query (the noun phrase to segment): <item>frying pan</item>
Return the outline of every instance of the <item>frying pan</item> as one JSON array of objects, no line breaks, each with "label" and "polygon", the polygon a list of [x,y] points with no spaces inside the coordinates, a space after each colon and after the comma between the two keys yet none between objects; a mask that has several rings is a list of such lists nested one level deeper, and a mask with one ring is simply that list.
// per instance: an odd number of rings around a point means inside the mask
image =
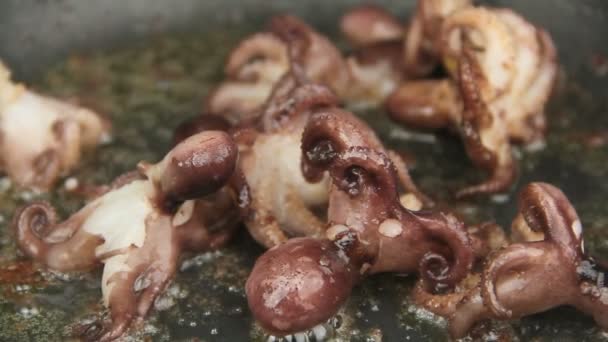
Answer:
[{"label": "frying pan", "polygon": [[[222,59],[234,44],[247,33],[260,29],[271,15],[285,11],[300,16],[323,32],[337,38],[337,20],[344,11],[359,2],[347,0],[324,1],[248,0],[117,0],[95,1],[69,0],[5,0],[0,5],[0,57],[13,69],[15,77],[50,93],[94,97],[99,92],[85,83],[71,93],[50,81],[46,71],[74,54],[104,61],[103,54],[128,49],[123,58],[133,58],[117,67],[116,75],[133,73],[127,65],[140,63],[145,51],[158,52],[170,45],[173,51],[182,49],[179,62],[207,65],[206,71],[193,76],[183,71],[184,86],[191,90],[169,104],[150,97],[122,108],[110,108],[118,138],[86,161],[76,174],[92,182],[104,182],[132,167],[132,159],[115,157],[129,154],[136,159],[156,160],[168,148],[171,129],[181,121],[198,114],[205,92],[221,78]],[[608,147],[601,139],[608,140],[608,66],[608,2],[601,0],[517,0],[513,1],[487,1],[489,5],[511,7],[550,32],[558,47],[562,71],[552,100],[547,109],[549,128],[546,147],[538,152],[517,148],[520,159],[520,177],[512,194],[526,182],[539,180],[550,182],[562,188],[575,205],[582,219],[588,248],[599,257],[608,257],[608,181]],[[224,251],[194,257],[185,263],[163,303],[168,308],[151,314],[146,323],[133,333],[132,340],[177,341],[197,339],[208,341],[229,341],[262,340],[263,336],[254,326],[247,309],[243,286],[248,271],[262,250],[243,231]],[[46,198],[58,205],[64,213],[78,207],[81,203],[60,190],[49,196],[18,192],[0,180],[0,341],[60,341],[68,339],[70,323],[84,322],[101,309],[99,303],[99,274],[73,276],[67,281],[64,275],[41,274],[26,264],[10,277],[2,272],[15,265],[15,247],[8,227],[14,207],[34,197]],[[414,279],[399,275],[379,275],[368,279],[356,289],[343,312],[339,336],[342,340],[371,341],[446,340],[444,324],[411,304],[407,298]],[[481,175],[468,163],[459,140],[446,135],[413,135],[389,122],[379,110],[357,113],[370,122],[389,146],[415,157],[414,178],[434,197],[449,201],[450,192]],[[493,331],[524,340],[592,341],[606,339],[589,319],[569,308],[560,308],[507,324],[496,323]],[[471,223],[492,219],[507,229],[515,212],[515,195],[453,203],[455,209]],[[412,11],[414,0],[375,2],[404,18]],[[131,99],[145,92],[127,82],[117,92]],[[166,44],[166,35],[198,40],[200,45]],[[64,77],[70,68],[57,67],[52,75]],[[495,340],[498,335],[486,334],[484,339]]]}]

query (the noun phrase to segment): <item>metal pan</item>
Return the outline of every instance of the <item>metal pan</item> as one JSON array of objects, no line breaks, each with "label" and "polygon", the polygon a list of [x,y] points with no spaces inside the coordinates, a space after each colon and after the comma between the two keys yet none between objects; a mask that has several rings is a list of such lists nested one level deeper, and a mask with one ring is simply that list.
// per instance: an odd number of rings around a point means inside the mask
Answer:
[{"label": "metal pan", "polygon": [[[116,132],[112,143],[86,159],[74,177],[100,184],[131,168],[140,159],[156,160],[167,150],[172,129],[184,119],[198,115],[204,94],[221,78],[222,58],[244,34],[260,29],[272,13],[289,12],[300,16],[323,31],[337,38],[337,17],[358,1],[198,0],[114,0],[100,1],[64,0],[10,0],[0,3],[0,56],[15,72],[16,77],[47,92],[64,97],[76,97],[112,115]],[[563,72],[548,110],[549,130],[546,147],[539,151],[519,150],[521,175],[516,188],[530,181],[542,180],[556,184],[570,197],[583,221],[588,248],[596,255],[608,257],[608,114],[608,2],[601,0],[519,0],[511,1],[489,1],[490,5],[512,7],[551,33],[557,45]],[[6,180],[0,180],[0,341],[67,341],[72,323],[85,321],[102,308],[99,302],[99,274],[66,277],[40,272],[30,262],[18,262],[9,226],[14,207],[33,198],[48,198],[66,212],[76,209],[81,202],[61,189],[48,196],[14,190]],[[253,263],[262,250],[243,232],[225,250],[188,259],[167,295],[157,304],[165,310],[156,311],[132,333],[132,340],[177,341],[228,341],[263,340],[248,311],[242,286]],[[358,287],[342,313],[342,326],[337,333],[342,340],[369,341],[447,340],[444,323],[409,303],[408,294],[414,281],[411,277],[389,274],[371,277]],[[389,146],[415,157],[413,175],[427,192],[438,198],[448,199],[451,191],[479,176],[468,162],[461,145],[454,137],[404,134],[379,111],[359,112],[380,134]],[[506,324],[495,323],[481,338],[491,340],[504,336],[523,340],[572,341],[607,339],[588,318],[566,307]],[[469,223],[493,220],[508,228],[515,211],[514,196],[453,203],[455,208]],[[409,15],[415,1],[377,1],[402,17]]]}]

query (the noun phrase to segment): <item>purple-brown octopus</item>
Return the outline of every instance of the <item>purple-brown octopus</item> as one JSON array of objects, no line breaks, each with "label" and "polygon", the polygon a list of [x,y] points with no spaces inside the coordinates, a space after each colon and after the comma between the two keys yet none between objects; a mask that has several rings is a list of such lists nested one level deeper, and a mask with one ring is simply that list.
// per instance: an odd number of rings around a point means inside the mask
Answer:
[{"label": "purple-brown octopus", "polygon": [[410,126],[435,129],[446,127],[455,128],[462,136],[468,155],[474,163],[490,173],[489,179],[479,184],[459,190],[458,196],[500,192],[508,189],[514,181],[517,169],[510,148],[510,140],[528,143],[538,142],[543,138],[545,128],[544,107],[550,95],[557,72],[556,52],[550,37],[545,31],[534,26],[511,10],[468,6],[453,12],[444,18],[436,27],[436,48],[450,77],[438,80],[425,80],[404,82],[387,100],[386,105],[393,120]]},{"label": "purple-brown octopus", "polygon": [[104,305],[109,308],[112,322],[103,335],[87,336],[97,339],[112,340],[122,335],[133,319],[145,316],[157,296],[164,290],[175,273],[179,257],[185,251],[199,252],[220,247],[231,235],[238,222],[238,215],[228,213],[228,208],[234,208],[232,194],[222,187],[232,175],[237,161],[237,147],[226,132],[208,131],[191,136],[177,145],[157,164],[140,163],[138,170],[118,178],[108,190],[63,222],[58,222],[54,208],[46,202],[31,203],[19,210],[13,221],[19,247],[28,256],[57,271],[87,271],[103,263],[102,290]]},{"label": "purple-brown octopus", "polygon": [[46,191],[50,189],[58,179],[76,166],[84,150],[91,149],[101,142],[108,134],[109,125],[97,114],[87,109],[38,94],[28,89],[23,85],[12,82],[10,72],[0,60],[0,170],[5,172],[17,185]]},{"label": "purple-brown octopus", "polygon": [[248,302],[255,318],[266,331],[280,336],[310,329],[332,317],[349,296],[354,285],[366,275],[382,272],[419,272],[431,289],[443,289],[453,286],[468,274],[473,263],[474,255],[470,239],[461,222],[451,214],[408,211],[400,204],[397,183],[397,170],[374,136],[367,135],[356,117],[348,112],[335,108],[322,108],[312,114],[302,137],[302,167],[308,181],[318,181],[327,170],[332,180],[327,217],[328,227],[325,238],[296,238],[269,250],[258,259],[246,284]]},{"label": "purple-brown octopus", "polygon": [[498,319],[503,320],[514,319],[540,312],[564,305],[573,306],[579,310],[592,316],[598,325],[604,329],[608,329],[608,287],[603,283],[607,270],[585,254],[581,223],[575,210],[562,191],[552,185],[544,183],[531,183],[524,188],[520,195],[519,212],[515,224],[521,225],[523,220],[530,230],[544,234],[543,240],[515,243],[498,251],[487,260],[478,283],[466,290],[443,296],[429,294],[419,287],[415,296],[417,301],[428,309],[448,319],[451,334],[455,339],[464,336],[476,322],[488,319]]},{"label": "purple-brown octopus", "polygon": [[[228,129],[239,146],[239,160],[234,183],[237,192],[249,199],[245,217],[245,224],[256,241],[268,248],[284,242],[289,238],[299,236],[320,237],[324,235],[324,223],[320,215],[327,203],[329,191],[329,178],[325,176],[313,183],[306,180],[300,169],[302,132],[312,113],[322,108],[337,108],[338,98],[328,87],[309,81],[309,61],[312,50],[319,53],[308,27],[291,17],[279,17],[274,20],[275,34],[286,41],[289,66],[285,73],[276,83],[262,106],[252,115],[241,119],[236,126]],[[179,129],[178,135],[184,135],[209,127],[230,126],[225,117],[205,115],[198,118],[195,122],[187,123]],[[404,188],[425,204],[431,203],[416,187],[410,178],[405,163],[398,154],[390,151],[390,155],[398,166],[400,180]],[[384,149],[372,129],[360,120],[349,133],[373,142],[375,147]],[[279,26],[279,21],[285,25]]]}]

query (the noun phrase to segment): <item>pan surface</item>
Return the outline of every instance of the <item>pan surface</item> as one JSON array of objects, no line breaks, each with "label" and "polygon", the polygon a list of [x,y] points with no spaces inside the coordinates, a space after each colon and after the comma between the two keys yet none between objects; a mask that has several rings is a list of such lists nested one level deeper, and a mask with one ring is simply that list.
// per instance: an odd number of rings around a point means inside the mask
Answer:
[{"label": "pan surface", "polygon": [[[0,4],[0,57],[15,71],[16,77],[44,92],[66,98],[74,98],[112,117],[115,138],[86,159],[72,176],[83,182],[101,184],[132,168],[138,160],[158,160],[168,149],[173,128],[183,120],[199,115],[206,92],[222,78],[222,61],[233,46],[248,33],[261,29],[270,15],[287,11],[300,16],[337,40],[337,19],[357,1],[215,0],[208,1],[116,0],[86,2],[79,0],[8,0]],[[469,163],[459,141],[451,136],[414,133],[394,126],[378,109],[358,113],[380,133],[387,145],[414,159],[413,178],[432,196],[451,203],[453,209],[471,223],[493,220],[508,229],[515,212],[515,193],[525,183],[542,180],[560,186],[575,205],[583,223],[587,248],[595,255],[608,259],[608,48],[608,3],[601,0],[490,1],[491,5],[512,7],[551,33],[558,48],[563,71],[547,111],[549,126],[546,148],[535,151],[518,148],[520,159],[520,177],[510,196],[457,202],[450,199],[450,192],[482,176]],[[88,321],[101,311],[99,274],[67,275],[38,271],[37,266],[18,258],[9,227],[14,208],[33,199],[48,199],[65,214],[78,208],[83,201],[60,187],[48,196],[19,190],[0,177],[0,341],[66,341],[72,323]],[[243,231],[228,247],[219,252],[194,256],[184,262],[172,286],[156,304],[157,308],[143,324],[132,330],[131,340],[184,341],[196,338],[207,341],[263,340],[248,312],[243,285],[254,260],[263,251]],[[341,315],[341,327],[337,332],[340,340],[367,341],[447,340],[444,322],[419,309],[407,300],[414,278],[389,274],[370,277],[357,288]],[[560,308],[509,323],[494,323],[479,336],[492,341],[501,335],[527,340],[593,341],[608,339],[589,319],[569,308]],[[406,18],[415,1],[381,1],[377,3]]]}]

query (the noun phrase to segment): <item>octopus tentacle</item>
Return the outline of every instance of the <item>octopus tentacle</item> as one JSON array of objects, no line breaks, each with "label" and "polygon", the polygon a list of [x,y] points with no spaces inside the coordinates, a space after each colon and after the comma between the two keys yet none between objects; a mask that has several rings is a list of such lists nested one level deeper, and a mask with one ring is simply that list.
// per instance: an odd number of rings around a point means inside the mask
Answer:
[{"label": "octopus tentacle", "polygon": [[[304,176],[309,181],[319,180],[324,171],[340,153],[353,146],[365,146],[372,149],[385,150],[375,133],[363,122],[350,113],[337,108],[319,110],[312,115],[307,124],[302,136],[302,147],[303,155],[301,163]],[[397,154],[386,151],[387,155],[392,159],[402,186],[408,191],[414,194],[428,206],[432,206],[432,200],[420,191],[411,178],[407,170],[407,166]]]},{"label": "octopus tentacle", "polygon": [[319,108],[335,106],[338,102],[338,100],[331,90],[324,86],[308,83],[302,84],[301,81],[294,81],[292,74],[287,74],[279,83],[271,95],[262,115],[263,126],[266,131],[272,131],[280,127],[286,122],[293,120],[296,115]]},{"label": "octopus tentacle", "polygon": [[486,71],[485,75],[487,82],[481,86],[480,91],[486,101],[491,101],[507,89],[513,80],[516,43],[506,24],[489,9],[481,7],[469,7],[453,13],[447,17],[441,29],[440,37],[442,53],[447,70],[453,75],[458,75],[458,62],[462,56],[465,49],[473,50],[472,57],[480,63],[480,68]]},{"label": "octopus tentacle", "polygon": [[243,67],[251,63],[264,63],[259,66],[268,66],[275,63],[282,65],[287,65],[287,56],[285,47],[282,41],[271,33],[262,32],[254,34],[240,42],[239,44],[230,54],[225,65],[225,73],[230,77],[243,78],[247,79],[251,76],[260,77],[267,76],[265,73],[251,74],[250,72],[254,70],[243,70]]},{"label": "octopus tentacle", "polygon": [[545,236],[545,241],[550,241],[556,243],[562,248],[563,252],[568,254],[573,259],[578,259],[584,254],[582,243],[582,227],[581,222],[576,212],[562,191],[552,185],[545,183],[533,183],[528,186],[521,192],[520,197],[519,209],[529,227],[536,232],[543,232]]},{"label": "octopus tentacle", "polygon": [[158,163],[148,167],[140,165],[139,169],[159,188],[161,196],[158,205],[170,211],[187,199],[198,198],[217,191],[229,180],[236,165],[237,146],[227,133],[219,131],[205,131],[188,138],[177,145]]},{"label": "octopus tentacle", "polygon": [[98,340],[102,342],[111,341],[116,339],[123,335],[128,328],[132,321],[136,316],[135,309],[137,305],[137,296],[134,290],[134,285],[137,279],[137,273],[125,272],[120,281],[116,281],[112,290],[115,295],[110,295],[108,303],[110,310],[111,324],[102,331],[102,335]]},{"label": "octopus tentacle", "polygon": [[513,244],[496,252],[490,256],[483,269],[479,283],[460,290],[461,299],[455,305],[452,297],[435,296],[425,293],[417,298],[429,309],[449,318],[451,337],[458,338],[463,337],[476,322],[486,319],[506,319],[517,318],[545,311],[563,305],[570,305],[592,316],[601,328],[607,327],[608,292],[604,282],[606,270],[582,251],[582,241],[578,241],[581,233],[580,222],[572,205],[561,191],[554,186],[544,183],[530,183],[520,194],[518,221],[524,220],[533,230],[544,232],[544,239],[540,241],[527,241]]},{"label": "octopus tentacle", "polygon": [[[433,251],[426,254],[421,261],[421,266],[424,271],[422,274],[424,278],[435,286],[445,286],[452,287],[466,276],[470,270],[474,260],[474,256],[471,241],[464,227],[463,223],[451,214],[442,213],[427,215],[420,213],[415,217],[422,223],[423,228],[429,236],[438,240],[448,245],[452,254],[452,264],[448,263],[444,256]],[[439,273],[435,272],[431,272],[431,263],[440,262],[441,270]]]},{"label": "octopus tentacle", "polygon": [[427,290],[427,286],[424,281],[418,281],[411,294],[411,296],[415,302],[423,305],[426,307],[430,308],[433,313],[443,316],[449,316],[454,312],[458,303],[462,301],[465,295],[465,291],[457,291],[440,295],[432,293]]},{"label": "octopus tentacle", "polygon": [[465,49],[460,61],[459,76],[459,82],[465,108],[461,125],[461,131],[468,154],[473,161],[480,166],[491,171],[491,177],[483,183],[463,189],[457,193],[457,197],[462,197],[480,193],[490,193],[504,190],[510,186],[515,176],[515,168],[513,162],[508,139],[504,130],[498,129],[502,122],[497,122],[500,117],[493,116],[480,92],[479,83],[484,83],[484,78],[469,49]]},{"label": "octopus tentacle", "polygon": [[207,114],[205,115],[201,115],[191,120],[188,120],[182,123],[174,130],[173,139],[173,146],[175,146],[187,138],[200,132],[213,130],[218,131],[227,131],[232,127],[229,121],[223,117],[218,115]]},{"label": "octopus tentacle", "polygon": [[308,50],[313,43],[313,39],[312,28],[296,17],[291,15],[281,15],[273,17],[270,21],[269,27],[272,32],[287,45],[288,55],[292,63],[296,62],[298,65],[302,65],[306,63],[305,57]]},{"label": "octopus tentacle", "polygon": [[407,165],[404,159],[396,152],[392,150],[388,150],[387,153],[396,170],[398,178],[401,184],[407,192],[414,194],[419,200],[423,202],[426,207],[432,207],[434,204],[433,200],[421,191],[419,190],[417,186],[412,179],[408,171]]},{"label": "octopus tentacle", "polygon": [[357,141],[362,140],[359,132],[353,124],[349,122],[341,120],[341,116],[335,112],[343,112],[337,109],[322,111],[316,113],[310,118],[302,136],[302,167],[304,175],[309,181],[314,181],[319,180],[325,168],[329,166],[337,156],[341,152],[348,147],[351,140]]},{"label": "octopus tentacle", "polygon": [[231,53],[225,65],[225,70],[228,80],[219,85],[207,98],[205,102],[205,112],[224,117],[229,121],[234,124],[244,120],[253,120],[257,114],[256,110],[262,105],[272,90],[273,86],[285,73],[288,69],[289,65],[287,49],[283,41],[270,32],[256,33],[242,41]]},{"label": "octopus tentacle", "polygon": [[17,242],[21,250],[30,257],[36,260],[47,263],[49,267],[61,271],[76,271],[90,269],[98,263],[94,248],[103,243],[103,239],[78,229],[83,219],[92,208],[86,208],[68,220],[62,223],[57,223],[57,216],[54,208],[46,202],[35,202],[27,205],[17,212],[14,219],[14,227],[16,231]]},{"label": "octopus tentacle", "polygon": [[297,236],[321,237],[324,231],[324,224],[311,210],[301,198],[293,193],[287,195],[283,204],[284,210],[291,213],[289,225],[291,227],[290,231]]},{"label": "octopus tentacle", "polygon": [[491,259],[486,265],[482,273],[481,286],[481,294],[485,303],[492,312],[497,317],[506,319],[511,317],[513,312],[502,305],[497,295],[495,286],[499,276],[512,269],[516,269],[519,267],[526,266],[530,261],[530,254],[529,247],[520,245],[512,245],[501,251],[496,257]]},{"label": "octopus tentacle", "polygon": [[[326,321],[333,316],[350,295],[351,290],[359,275],[358,269],[350,264],[336,244],[326,239],[302,238],[294,238],[281,245],[271,249],[257,259],[245,286],[249,306],[260,325],[269,332],[280,336],[307,329]],[[316,284],[311,287],[304,284]]]},{"label": "octopus tentacle", "polygon": [[441,44],[440,37],[440,29],[447,18],[454,13],[471,5],[471,0],[419,0],[413,17],[408,25],[403,46],[403,62],[406,74],[413,77],[419,77],[426,76],[434,70],[440,57]]},{"label": "octopus tentacle", "polygon": [[460,96],[457,88],[452,80],[448,79],[440,80],[419,80],[403,83],[386,99],[385,106],[391,119],[397,122],[408,126],[426,129],[439,129],[447,126],[458,117],[462,114],[460,112],[462,106]]},{"label": "octopus tentacle", "polygon": [[366,46],[382,42],[399,40],[403,38],[404,28],[400,21],[387,11],[380,7],[368,4],[355,7],[342,16],[340,23],[340,27],[343,34],[353,46]]},{"label": "octopus tentacle", "polygon": [[526,122],[528,127],[522,128],[521,139],[526,143],[541,139],[545,133],[546,127],[546,120],[543,112],[544,107],[552,93],[557,77],[557,54],[556,49],[550,36],[545,30],[537,28],[537,35],[540,47],[541,58],[538,73],[521,100],[525,108],[532,113]]}]

